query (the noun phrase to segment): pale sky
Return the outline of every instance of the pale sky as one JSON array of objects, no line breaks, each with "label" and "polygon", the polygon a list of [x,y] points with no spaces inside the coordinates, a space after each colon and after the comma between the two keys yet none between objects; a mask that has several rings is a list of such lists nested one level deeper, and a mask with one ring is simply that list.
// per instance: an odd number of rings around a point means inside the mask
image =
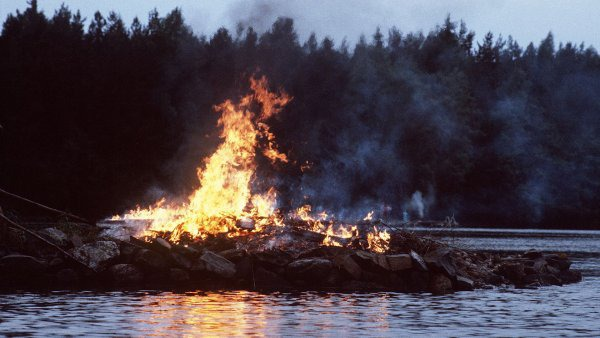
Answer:
[{"label": "pale sky", "polygon": [[[345,38],[353,44],[363,32],[369,38],[378,26],[385,32],[394,25],[403,32],[420,31],[427,32],[445,19],[449,13],[453,20],[464,20],[468,28],[476,32],[476,40],[480,41],[487,31],[492,31],[496,37],[499,33],[506,37],[511,34],[523,47],[532,41],[536,44],[546,36],[549,31],[553,32],[557,46],[560,41],[584,42],[588,45],[600,46],[600,30],[598,26],[600,10],[600,0],[450,0],[444,1],[432,0],[255,0],[97,0],[38,0],[39,6],[46,14],[51,14],[63,3],[73,10],[79,9],[84,17],[91,18],[97,9],[106,15],[111,9],[121,14],[128,26],[135,15],[145,22],[149,11],[156,8],[162,16],[176,7],[180,7],[187,22],[197,34],[210,35],[222,26],[231,29],[233,34],[237,22],[249,23],[259,31],[267,29],[278,16],[293,17],[302,42],[314,31],[320,40],[327,35],[338,44]],[[26,0],[0,0],[0,17],[3,21],[8,14],[18,9],[22,11],[27,7]]]}]

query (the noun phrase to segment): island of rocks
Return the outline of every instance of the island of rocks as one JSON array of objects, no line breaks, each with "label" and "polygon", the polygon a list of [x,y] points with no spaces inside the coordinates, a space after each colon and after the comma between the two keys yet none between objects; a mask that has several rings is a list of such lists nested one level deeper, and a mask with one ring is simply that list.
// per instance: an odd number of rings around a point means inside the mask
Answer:
[{"label": "island of rocks", "polygon": [[20,229],[4,226],[0,234],[0,290],[124,289],[167,289],[171,290],[232,289],[267,291],[284,291],[317,290],[343,292],[368,291],[428,292],[435,294],[494,287],[532,288],[549,285],[561,285],[581,281],[581,273],[571,269],[571,262],[565,254],[531,251],[519,253],[475,252],[458,248],[402,230],[392,231],[389,251],[379,253],[351,246],[342,247],[321,245],[322,235],[303,231],[291,231],[247,237],[243,239],[224,236],[211,236],[202,240],[176,243],[161,235],[145,238],[110,236],[99,228],[83,224],[69,223],[35,230],[39,237],[33,236]]}]

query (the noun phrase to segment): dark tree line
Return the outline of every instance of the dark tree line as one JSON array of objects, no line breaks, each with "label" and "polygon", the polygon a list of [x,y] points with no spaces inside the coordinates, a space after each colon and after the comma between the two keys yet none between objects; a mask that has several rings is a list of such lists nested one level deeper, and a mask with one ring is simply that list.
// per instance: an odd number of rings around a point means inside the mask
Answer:
[{"label": "dark tree line", "polygon": [[[282,168],[278,183],[285,204],[297,203],[308,194],[314,204],[343,212],[368,208],[383,203],[392,206],[396,216],[405,210],[415,213],[414,192],[421,191],[427,215],[434,218],[454,214],[464,224],[529,226],[600,227],[600,57],[593,48],[567,43],[556,46],[551,33],[537,45],[521,46],[511,38],[494,37],[490,32],[479,42],[464,25],[448,20],[428,33],[377,32],[370,38],[362,37],[354,47],[313,35],[305,42],[299,41],[291,19],[279,18],[266,33],[259,34],[250,27],[241,27],[234,33],[222,28],[210,37],[194,35],[177,9],[163,16],[151,11],[146,24],[137,19],[127,27],[116,12],[85,19],[63,6],[49,18],[32,2],[26,11],[7,16],[0,39],[0,187],[89,217],[103,217],[155,194],[148,187],[160,187],[173,194],[182,194],[197,184],[194,167],[219,144],[213,105],[246,92],[251,74],[265,74],[274,87],[282,87],[295,98],[271,123],[281,146],[297,164]],[[299,165],[307,162],[313,165],[311,170],[302,174]]]}]

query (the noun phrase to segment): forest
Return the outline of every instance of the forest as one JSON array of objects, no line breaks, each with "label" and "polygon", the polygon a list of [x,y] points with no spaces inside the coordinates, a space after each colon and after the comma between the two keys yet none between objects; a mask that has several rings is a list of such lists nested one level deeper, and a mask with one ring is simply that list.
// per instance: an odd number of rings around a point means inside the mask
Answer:
[{"label": "forest", "polygon": [[[511,227],[600,228],[600,57],[593,47],[577,43],[556,43],[551,32],[541,42],[524,44],[489,32],[481,37],[449,16],[428,32],[402,32],[394,27],[387,32],[377,29],[354,44],[313,35],[301,42],[290,18],[278,18],[265,33],[240,25],[233,32],[223,28],[208,36],[191,30],[179,8],[163,15],[153,10],[146,19],[125,23],[117,13],[97,13],[89,19],[63,5],[50,15],[39,10],[34,0],[25,11],[6,16],[0,38],[0,188],[96,220],[166,195],[184,196],[197,186],[196,169],[220,142],[214,105],[247,92],[249,77],[266,75],[274,90],[280,88],[294,98],[281,113],[269,122],[281,148],[292,160],[272,178],[279,190],[282,208],[295,206],[308,196],[312,204],[348,216],[385,205],[394,217],[401,217],[406,210],[413,217],[440,219],[452,215],[463,225]],[[306,162],[312,167],[308,172],[300,169]]]}]

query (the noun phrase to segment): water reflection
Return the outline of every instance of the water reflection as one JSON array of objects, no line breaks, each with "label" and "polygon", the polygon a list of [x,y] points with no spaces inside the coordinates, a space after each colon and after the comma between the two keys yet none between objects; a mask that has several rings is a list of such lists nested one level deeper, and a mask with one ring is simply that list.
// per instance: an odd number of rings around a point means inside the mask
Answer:
[{"label": "water reflection", "polygon": [[600,297],[596,291],[599,278],[586,278],[583,283],[562,287],[550,287],[539,290],[482,290],[442,296],[419,294],[378,293],[374,294],[301,293],[295,294],[263,294],[251,292],[177,293],[89,293],[17,294],[0,296],[0,334],[39,335],[90,335],[107,334],[111,335],[194,336],[200,335],[219,336],[285,336],[289,335],[352,336],[363,335],[392,336],[417,334],[446,335],[488,334],[492,332],[501,335],[572,335],[578,333],[589,335],[600,334]]},{"label": "water reflection", "polygon": [[[562,287],[547,287],[537,290],[492,289],[438,296],[426,294],[370,293],[276,293],[266,294],[244,291],[179,293],[165,292],[55,292],[47,294],[19,293],[0,295],[0,335],[46,335],[189,336],[284,336],[295,335],[316,336],[407,336],[419,334],[438,336],[490,335],[511,336],[546,336],[569,335],[600,336],[600,295],[597,291],[600,281],[600,254],[595,248],[600,244],[589,242],[589,237],[559,239],[552,237],[551,241],[561,241],[560,246],[575,248],[583,254],[577,256],[573,266],[584,271],[584,282]],[[494,239],[497,247],[506,248],[544,243],[543,237],[539,242],[513,237]],[[458,238],[466,244],[473,237]]]}]

